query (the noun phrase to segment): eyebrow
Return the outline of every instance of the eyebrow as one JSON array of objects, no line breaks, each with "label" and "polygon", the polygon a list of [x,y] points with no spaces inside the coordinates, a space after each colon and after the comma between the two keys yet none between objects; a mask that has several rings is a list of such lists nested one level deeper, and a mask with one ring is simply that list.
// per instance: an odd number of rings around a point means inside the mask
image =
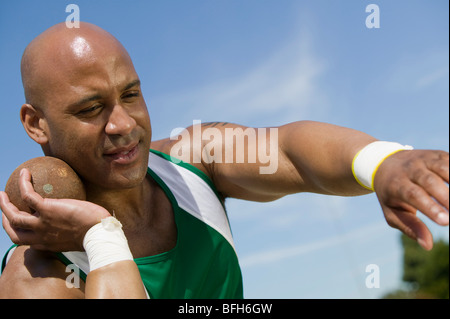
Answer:
[{"label": "eyebrow", "polygon": [[92,101],[98,100],[102,98],[102,96],[98,94],[93,94],[95,95],[88,96],[81,99],[76,102],[75,102],[71,104],[70,103],[70,107],[73,107],[80,106]]},{"label": "eyebrow", "polygon": [[[94,95],[87,96],[71,104],[70,105],[71,108],[74,107],[86,104],[86,103],[101,99],[102,97],[102,95],[98,94],[92,94]],[[123,87],[122,91],[125,91],[133,87],[138,86],[141,84],[140,80],[138,79],[132,81]]]},{"label": "eyebrow", "polygon": [[125,91],[135,86],[140,86],[141,83],[139,79],[135,79],[137,80],[134,80],[127,84],[122,90],[123,91]]}]

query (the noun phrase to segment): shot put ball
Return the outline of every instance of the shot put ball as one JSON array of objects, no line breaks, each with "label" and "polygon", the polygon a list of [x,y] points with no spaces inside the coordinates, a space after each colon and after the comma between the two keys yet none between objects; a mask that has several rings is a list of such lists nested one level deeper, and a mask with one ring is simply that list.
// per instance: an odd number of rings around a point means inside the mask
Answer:
[{"label": "shot put ball", "polygon": [[56,158],[48,156],[43,156],[29,160],[17,167],[8,180],[4,191],[8,194],[10,200],[19,210],[31,213],[31,209],[23,202],[20,191],[19,182],[19,178],[21,169],[26,168],[31,172],[31,181],[35,191],[44,198],[50,198],[61,199],[65,198],[82,200],[86,200],[86,195],[84,186],[78,175],[75,172],[66,162]]}]

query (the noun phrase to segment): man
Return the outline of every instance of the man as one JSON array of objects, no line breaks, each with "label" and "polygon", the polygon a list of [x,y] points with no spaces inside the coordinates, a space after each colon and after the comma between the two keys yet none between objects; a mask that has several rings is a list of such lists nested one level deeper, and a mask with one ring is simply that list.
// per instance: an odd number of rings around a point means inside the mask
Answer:
[{"label": "man", "polygon": [[[232,197],[256,201],[271,201],[292,193],[305,192],[347,196],[367,194],[375,190],[389,226],[399,229],[427,249],[431,249],[433,241],[430,231],[416,215],[418,209],[439,225],[448,225],[449,154],[442,151],[410,150],[382,142],[361,132],[328,124],[304,121],[292,123],[277,128],[277,170],[271,174],[260,174],[261,162],[211,161],[203,153],[212,155],[225,149],[230,141],[215,139],[198,147],[189,139],[152,141],[150,120],[140,87],[139,78],[127,53],[120,43],[106,31],[87,23],[82,23],[80,29],[67,29],[63,23],[52,27],[31,42],[24,52],[21,68],[26,100],[20,112],[23,125],[29,136],[42,146],[44,154],[64,159],[81,177],[86,187],[88,201],[42,199],[31,187],[29,171],[23,170],[20,179],[22,197],[36,213],[31,215],[18,211],[4,192],[0,192],[0,206],[3,212],[3,225],[13,242],[20,245],[10,254],[0,281],[0,297],[65,298],[137,298],[141,297],[190,298],[242,298],[242,281],[223,204],[225,198]],[[66,264],[78,266],[85,280],[78,289],[67,288]],[[252,149],[266,147],[270,139],[258,134],[255,139],[247,138],[242,150],[246,155]],[[174,163],[170,156],[175,145],[180,149],[180,143],[190,151],[190,163]],[[203,131],[213,126],[225,135],[227,129],[244,127],[234,124],[222,123],[200,127]],[[199,127],[193,126],[187,129],[191,134]]]}]

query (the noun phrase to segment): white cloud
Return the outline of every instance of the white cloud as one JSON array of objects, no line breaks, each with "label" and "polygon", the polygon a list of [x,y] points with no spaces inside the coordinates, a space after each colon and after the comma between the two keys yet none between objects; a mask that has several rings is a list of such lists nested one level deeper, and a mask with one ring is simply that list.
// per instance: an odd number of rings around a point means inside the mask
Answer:
[{"label": "white cloud", "polygon": [[173,92],[167,96],[160,96],[155,98],[155,104],[162,105],[186,105],[186,113],[180,115],[186,117],[187,121],[204,118],[229,119],[233,118],[246,123],[251,123],[255,116],[268,116],[272,124],[289,122],[295,119],[306,118],[313,112],[317,112],[317,105],[326,105],[325,96],[319,86],[318,81],[325,69],[325,64],[314,55],[311,38],[303,32],[284,47],[278,49],[262,63],[253,69],[244,70],[239,76],[216,82],[204,86],[190,88],[182,92]]},{"label": "white cloud", "polygon": [[416,83],[418,88],[421,88],[431,86],[445,79],[446,78],[448,78],[449,72],[448,66],[444,66],[434,70],[418,79]]}]

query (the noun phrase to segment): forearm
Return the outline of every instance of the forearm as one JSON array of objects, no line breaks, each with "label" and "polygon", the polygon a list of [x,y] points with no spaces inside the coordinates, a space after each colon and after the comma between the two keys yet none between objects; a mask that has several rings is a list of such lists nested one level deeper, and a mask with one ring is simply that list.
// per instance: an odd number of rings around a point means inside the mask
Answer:
[{"label": "forearm", "polygon": [[99,268],[89,273],[86,280],[85,297],[87,299],[108,299],[112,298],[123,299],[143,299],[147,298],[146,292],[140,276],[138,268],[134,261],[120,261]]},{"label": "forearm", "polygon": [[137,266],[134,260],[120,222],[113,217],[108,217],[92,227],[86,234],[84,238],[83,243],[89,262],[90,272],[87,277],[86,286],[86,298],[146,298],[146,292]]},{"label": "forearm", "polygon": [[280,148],[284,155],[295,167],[301,176],[300,187],[303,190],[320,193],[338,195],[348,195],[346,196],[365,194],[370,192],[358,184],[355,179],[352,172],[352,161],[357,152],[370,143],[377,140],[375,138],[362,132],[355,130],[325,123],[306,121],[302,121],[289,124],[280,128]]}]

